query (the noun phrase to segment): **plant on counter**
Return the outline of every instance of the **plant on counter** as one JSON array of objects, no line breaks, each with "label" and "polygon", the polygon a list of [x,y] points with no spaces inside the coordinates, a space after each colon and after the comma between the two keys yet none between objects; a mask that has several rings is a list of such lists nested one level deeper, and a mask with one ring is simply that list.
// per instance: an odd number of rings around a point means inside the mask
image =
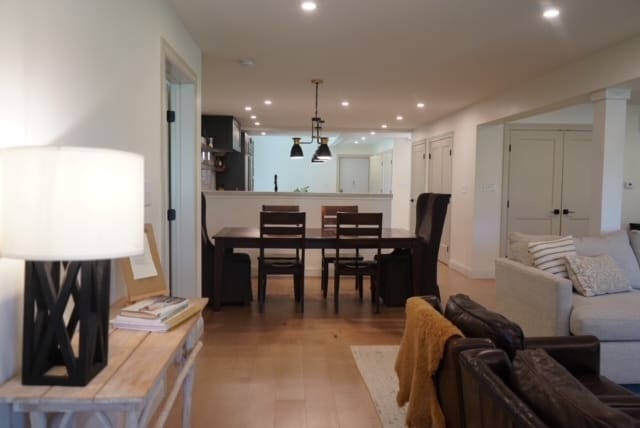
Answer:
[{"label": "plant on counter", "polygon": [[294,192],[305,192],[305,193],[309,192],[309,186],[305,186],[303,187],[299,187],[294,189]]}]

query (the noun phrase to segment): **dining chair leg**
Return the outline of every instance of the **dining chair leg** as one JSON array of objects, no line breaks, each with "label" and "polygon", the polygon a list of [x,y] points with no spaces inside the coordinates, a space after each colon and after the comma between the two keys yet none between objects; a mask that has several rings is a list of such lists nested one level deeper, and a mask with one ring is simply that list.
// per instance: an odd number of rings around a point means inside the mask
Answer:
[{"label": "dining chair leg", "polygon": [[363,276],[361,275],[357,275],[356,278],[356,287],[358,291],[359,299],[361,302],[363,298]]},{"label": "dining chair leg", "polygon": [[266,276],[261,273],[259,274],[258,285],[258,298],[259,312],[263,312],[264,308],[266,289]]},{"label": "dining chair leg", "polygon": [[375,306],[375,312],[376,314],[380,313],[380,302],[379,289],[376,277],[372,275],[370,278],[371,284],[371,293],[374,300]]},{"label": "dining chair leg", "polygon": [[340,276],[338,273],[337,268],[334,272],[334,310],[336,314],[339,312],[339,280]]},{"label": "dining chair leg", "polygon": [[327,296],[328,282],[328,274],[329,264],[324,258],[322,261],[321,283],[321,288],[323,297],[325,300]]},{"label": "dining chair leg", "polygon": [[299,292],[300,312],[304,314],[304,272],[299,273]]}]

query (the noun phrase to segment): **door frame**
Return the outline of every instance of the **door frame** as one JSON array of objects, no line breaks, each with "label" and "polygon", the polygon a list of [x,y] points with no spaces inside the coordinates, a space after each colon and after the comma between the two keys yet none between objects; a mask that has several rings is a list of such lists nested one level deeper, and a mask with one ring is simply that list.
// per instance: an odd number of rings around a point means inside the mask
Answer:
[{"label": "door frame", "polygon": [[[170,281],[172,294],[187,297],[199,297],[201,293],[201,277],[200,208],[200,177],[201,171],[199,138],[200,132],[199,107],[197,94],[199,85],[197,75],[173,48],[166,41],[162,39],[161,72],[161,206],[162,225],[160,231],[165,273],[171,256],[173,262],[172,277]],[[176,118],[171,133],[173,152],[179,156],[171,175],[172,183],[169,183],[169,136],[166,116],[169,105],[167,82],[171,92],[175,97]],[[178,214],[175,221],[168,225],[166,214],[169,208],[175,208]],[[181,189],[177,193],[172,207],[169,206],[171,187]],[[169,243],[169,226],[172,230],[172,249]]]},{"label": "door frame", "polygon": [[508,209],[507,204],[509,193],[510,159],[509,148],[511,137],[511,131],[572,131],[592,131],[592,125],[586,124],[570,124],[566,123],[554,124],[537,124],[515,123],[506,123],[504,127],[503,148],[502,188],[501,209],[500,242],[499,251],[500,257],[506,257],[508,245],[507,224]]}]

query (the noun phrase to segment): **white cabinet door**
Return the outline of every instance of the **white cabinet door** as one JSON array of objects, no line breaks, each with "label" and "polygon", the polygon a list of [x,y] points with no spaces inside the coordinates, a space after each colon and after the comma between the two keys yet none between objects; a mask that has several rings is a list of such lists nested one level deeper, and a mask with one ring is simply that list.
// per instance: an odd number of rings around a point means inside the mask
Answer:
[{"label": "white cabinet door", "polygon": [[392,193],[392,151],[387,151],[382,154],[382,176],[383,174],[382,183],[382,193]]},{"label": "white cabinet door", "polygon": [[[429,162],[429,192],[434,193],[438,193],[451,194],[452,158],[453,142],[453,138],[451,136],[430,141]],[[450,249],[450,216],[451,204],[449,204],[440,243],[439,256],[439,260],[448,264]]]}]

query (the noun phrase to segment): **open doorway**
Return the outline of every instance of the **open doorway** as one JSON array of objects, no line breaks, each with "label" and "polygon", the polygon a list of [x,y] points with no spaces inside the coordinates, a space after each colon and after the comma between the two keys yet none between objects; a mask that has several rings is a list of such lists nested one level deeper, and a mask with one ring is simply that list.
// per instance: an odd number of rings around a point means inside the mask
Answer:
[{"label": "open doorway", "polygon": [[199,243],[200,212],[199,207],[200,148],[197,143],[199,131],[197,111],[197,76],[172,48],[163,42],[163,65],[162,76],[164,84],[162,94],[163,116],[167,117],[163,125],[162,163],[163,211],[167,213],[167,220],[163,232],[163,254],[164,266],[172,295],[188,297],[200,296],[200,279],[201,249]]}]

